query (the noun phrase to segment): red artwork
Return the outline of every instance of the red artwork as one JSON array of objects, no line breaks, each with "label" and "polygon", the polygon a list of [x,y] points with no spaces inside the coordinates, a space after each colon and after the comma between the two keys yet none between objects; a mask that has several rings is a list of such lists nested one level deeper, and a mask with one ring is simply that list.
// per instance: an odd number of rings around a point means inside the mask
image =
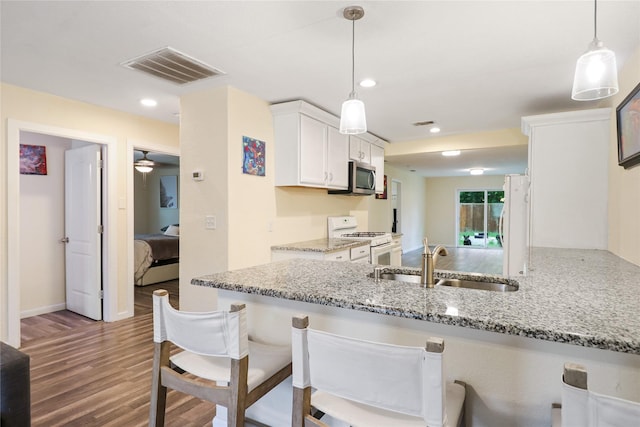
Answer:
[{"label": "red artwork", "polygon": [[47,175],[46,150],[46,146],[41,146],[20,144],[20,174],[37,175]]}]

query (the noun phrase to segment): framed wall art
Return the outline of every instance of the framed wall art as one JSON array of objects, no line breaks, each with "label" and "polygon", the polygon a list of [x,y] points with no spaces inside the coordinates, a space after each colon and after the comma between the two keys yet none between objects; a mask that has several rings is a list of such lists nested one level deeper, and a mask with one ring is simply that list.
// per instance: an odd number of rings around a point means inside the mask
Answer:
[{"label": "framed wall art", "polygon": [[265,142],[245,136],[243,136],[242,147],[243,145],[243,158],[242,173],[259,176],[265,176],[265,166],[266,146]]},{"label": "framed wall art", "polygon": [[636,165],[640,163],[640,84],[638,84],[616,109],[617,134],[618,144],[618,163],[626,169]]},{"label": "framed wall art", "polygon": [[160,191],[160,208],[174,209],[178,208],[178,176],[161,176],[159,181]]},{"label": "framed wall art", "polygon": [[47,175],[46,146],[20,144],[20,174],[31,175]]}]

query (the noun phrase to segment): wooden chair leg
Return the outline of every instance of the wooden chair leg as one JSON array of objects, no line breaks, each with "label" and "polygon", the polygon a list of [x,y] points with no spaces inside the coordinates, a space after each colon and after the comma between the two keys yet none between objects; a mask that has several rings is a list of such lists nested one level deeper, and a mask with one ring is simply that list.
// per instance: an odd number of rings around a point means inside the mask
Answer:
[{"label": "wooden chair leg", "polygon": [[310,414],[311,410],[310,400],[311,392],[311,388],[309,387],[302,389],[293,386],[293,402],[292,423],[292,427],[303,427],[305,423],[304,422],[306,415]]},{"label": "wooden chair leg", "polygon": [[161,366],[169,364],[169,345],[168,341],[163,343],[154,343],[154,351],[152,377],[151,399],[149,419],[149,427],[160,427],[164,426],[164,422],[165,414],[167,389],[162,385],[161,374]]},{"label": "wooden chair leg", "polygon": [[248,370],[248,355],[239,360],[231,360],[230,394],[227,409],[228,420],[227,422],[229,427],[244,427],[245,419],[245,413],[248,390],[247,382]]}]

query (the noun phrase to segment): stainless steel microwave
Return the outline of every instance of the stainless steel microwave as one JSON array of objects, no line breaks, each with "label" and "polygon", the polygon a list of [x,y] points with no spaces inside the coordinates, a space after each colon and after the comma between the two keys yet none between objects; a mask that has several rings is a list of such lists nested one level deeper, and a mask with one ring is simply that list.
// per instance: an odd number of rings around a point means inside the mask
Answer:
[{"label": "stainless steel microwave", "polygon": [[376,175],[376,171],[374,166],[368,164],[352,161],[348,161],[348,189],[344,190],[329,190],[329,194],[356,195],[371,195],[375,193]]}]

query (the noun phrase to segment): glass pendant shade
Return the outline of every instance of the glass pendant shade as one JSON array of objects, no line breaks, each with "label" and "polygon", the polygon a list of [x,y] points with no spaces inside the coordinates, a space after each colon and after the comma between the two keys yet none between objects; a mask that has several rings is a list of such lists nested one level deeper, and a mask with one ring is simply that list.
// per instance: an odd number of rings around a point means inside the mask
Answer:
[{"label": "glass pendant shade", "polygon": [[342,105],[339,131],[343,134],[359,134],[366,133],[367,129],[364,103],[355,97],[353,93],[348,100],[344,101]]},{"label": "glass pendant shade", "polygon": [[575,72],[572,94],[572,99],[580,101],[587,101],[600,99],[615,95],[618,91],[617,66],[614,52],[604,47],[601,41],[596,39],[589,45],[589,49],[578,59]]}]

